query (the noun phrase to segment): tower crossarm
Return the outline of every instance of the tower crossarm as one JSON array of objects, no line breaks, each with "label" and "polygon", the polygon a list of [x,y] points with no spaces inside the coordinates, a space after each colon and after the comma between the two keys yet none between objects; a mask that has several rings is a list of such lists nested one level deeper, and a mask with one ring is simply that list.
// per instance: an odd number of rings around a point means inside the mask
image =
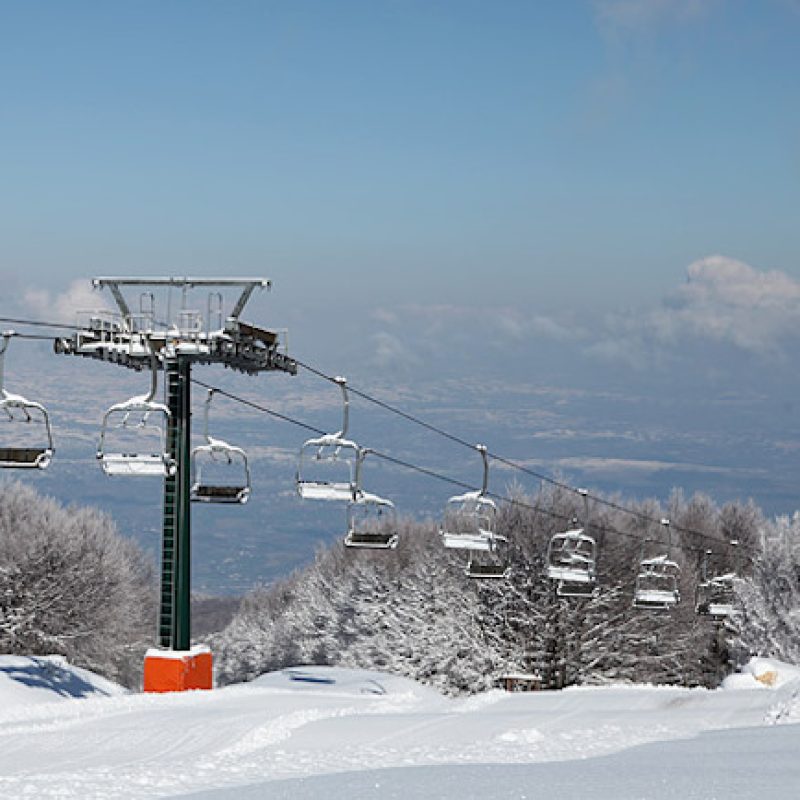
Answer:
[{"label": "tower crossarm", "polygon": [[[268,279],[151,278],[101,277],[92,280],[94,288],[108,288],[115,301],[119,312],[100,311],[86,312],[74,335],[55,339],[54,348],[57,353],[76,355],[114,363],[137,370],[148,367],[154,353],[160,360],[178,358],[197,364],[219,364],[249,374],[265,371],[281,371],[296,375],[298,363],[287,354],[285,333],[241,321],[238,317],[254,291],[272,287]],[[177,289],[182,293],[180,308],[173,312],[169,299],[164,315],[156,314],[155,292]],[[208,289],[209,293],[205,313],[188,309],[186,305],[187,293],[193,289]],[[226,289],[242,289],[228,315],[222,316],[222,291]],[[124,292],[125,288],[141,290],[140,311],[134,314]]]}]

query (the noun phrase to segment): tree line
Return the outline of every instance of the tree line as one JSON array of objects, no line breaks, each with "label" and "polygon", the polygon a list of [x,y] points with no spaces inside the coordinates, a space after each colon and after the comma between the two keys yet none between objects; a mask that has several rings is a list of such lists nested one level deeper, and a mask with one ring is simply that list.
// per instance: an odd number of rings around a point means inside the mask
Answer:
[{"label": "tree line", "polygon": [[[587,531],[600,542],[597,595],[581,599],[559,597],[545,574],[547,545],[568,519],[584,512],[579,496],[557,488],[545,488],[531,496],[514,487],[498,513],[498,530],[508,537],[509,579],[478,581],[464,576],[464,552],[443,549],[435,522],[399,521],[399,548],[389,552],[347,550],[339,541],[319,551],[311,564],[275,584],[248,593],[224,631],[205,637],[213,646],[218,684],[249,680],[264,672],[299,664],[324,664],[384,670],[419,680],[452,695],[491,689],[502,673],[537,672],[548,687],[625,681],[712,687],[750,655],[764,655],[800,664],[800,514],[768,521],[753,503],[732,503],[719,507],[703,494],[688,499],[676,491],[663,507],[654,501],[624,504],[641,516],[600,504],[592,508]],[[61,505],[20,483],[0,485],[0,653],[32,655],[61,654],[73,662],[134,688],[139,686],[143,652],[152,644],[157,601],[153,559],[118,533],[112,519],[95,509]],[[668,613],[634,609],[632,600],[643,539],[664,539],[657,521],[663,516],[672,520],[670,557],[681,565],[681,603]],[[715,572],[737,570],[735,615],[717,621],[695,614],[694,593],[703,576],[703,553],[708,548],[718,555]]]},{"label": "tree line", "polygon": [[[565,528],[564,520],[583,513],[582,500],[572,492],[547,486],[531,497],[516,487],[498,513],[498,530],[509,538],[509,579],[478,581],[464,576],[464,552],[442,549],[435,522],[401,521],[399,549],[392,552],[351,551],[336,543],[320,551],[312,564],[275,585],[249,593],[229,626],[213,640],[220,684],[249,680],[264,672],[297,664],[323,664],[384,670],[420,680],[452,695],[490,689],[502,673],[537,672],[548,687],[628,681],[713,687],[747,655],[757,653],[797,660],[800,655],[800,518],[768,521],[753,503],[729,503],[720,508],[705,494],[688,498],[676,490],[664,507],[654,501],[625,504],[640,516],[598,503],[592,510],[587,531],[599,541],[598,592],[589,598],[560,598],[545,573],[547,546],[552,536]],[[632,606],[634,587],[645,538],[667,543],[658,519],[671,519],[669,556],[680,565],[680,604],[671,611],[643,611]],[[730,620],[713,620],[695,613],[695,589],[703,577],[703,557],[706,550],[713,550],[715,572],[736,571],[737,612]]]}]

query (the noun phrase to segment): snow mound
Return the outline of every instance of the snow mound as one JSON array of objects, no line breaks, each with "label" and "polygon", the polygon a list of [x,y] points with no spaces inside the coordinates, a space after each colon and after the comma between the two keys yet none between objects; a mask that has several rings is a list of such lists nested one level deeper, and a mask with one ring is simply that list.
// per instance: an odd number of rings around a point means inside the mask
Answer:
[{"label": "snow mound", "polygon": [[271,688],[292,691],[381,696],[414,696],[420,699],[443,699],[439,693],[410,679],[377,671],[321,666],[295,666],[259,676],[248,685],[263,688]]},{"label": "snow mound", "polygon": [[772,659],[754,657],[742,667],[738,673],[729,676],[723,681],[722,688],[726,690],[779,689],[793,682],[800,682],[800,667]]},{"label": "snow mound", "polygon": [[4,711],[16,707],[56,702],[63,700],[105,697],[127,694],[128,690],[89,671],[69,664],[63,656],[21,656],[1,655],[0,660],[0,707]]},{"label": "snow mound", "polygon": [[800,682],[787,700],[775,704],[767,713],[765,719],[768,724],[796,724],[800,723]]}]

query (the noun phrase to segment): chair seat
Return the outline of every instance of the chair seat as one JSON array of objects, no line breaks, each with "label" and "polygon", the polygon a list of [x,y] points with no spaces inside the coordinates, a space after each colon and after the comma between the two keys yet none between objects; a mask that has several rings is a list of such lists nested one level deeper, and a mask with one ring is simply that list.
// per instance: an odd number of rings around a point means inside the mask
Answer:
[{"label": "chair seat", "polygon": [[350,531],[344,540],[345,546],[352,548],[377,549],[393,549],[398,545],[399,538],[396,533],[362,532]]},{"label": "chair seat", "polygon": [[195,501],[204,502],[233,503],[245,503],[249,496],[249,488],[245,486],[222,486],[198,485],[191,488],[191,499]]},{"label": "chair seat", "polygon": [[23,448],[11,447],[9,448],[0,448],[0,467],[7,468],[45,468],[49,463],[53,452],[46,448]]}]

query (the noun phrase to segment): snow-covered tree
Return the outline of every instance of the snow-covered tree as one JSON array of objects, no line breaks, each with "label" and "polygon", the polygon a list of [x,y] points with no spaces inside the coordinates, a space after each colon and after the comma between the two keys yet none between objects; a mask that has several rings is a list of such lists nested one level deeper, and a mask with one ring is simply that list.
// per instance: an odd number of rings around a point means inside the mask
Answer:
[{"label": "snow-covered tree", "polygon": [[[380,669],[421,680],[453,694],[489,689],[501,674],[520,670],[540,672],[548,686],[625,680],[712,686],[726,666],[727,650],[719,622],[696,616],[693,602],[703,552],[716,539],[721,553],[730,538],[751,542],[761,519],[755,507],[733,504],[720,511],[709,498],[698,496],[687,502],[678,492],[671,498],[668,513],[682,525],[694,525],[699,533],[681,537],[658,524],[665,512],[653,500],[633,506],[634,516],[622,509],[623,501],[589,508],[589,520],[581,497],[560,487],[544,489],[532,498],[515,487],[498,515],[498,531],[508,537],[509,579],[476,582],[464,576],[465,553],[443,549],[435,526],[404,521],[398,550],[389,552],[348,551],[339,543],[320,553],[312,564],[280,585],[248,596],[231,625],[215,638],[218,678],[222,683],[248,679],[265,671],[304,662]],[[585,598],[559,597],[545,570],[548,542],[555,533],[565,530],[575,516],[599,545],[597,593]],[[634,587],[645,540],[657,552],[666,553],[681,566],[681,603],[670,611],[644,611],[633,607]]]},{"label": "snow-covered tree", "polygon": [[736,582],[738,612],[733,621],[733,646],[740,658],[755,655],[771,656],[792,663],[800,663],[800,511],[791,517],[783,516],[763,525],[763,536],[761,548],[750,569],[750,575]]},{"label": "snow-covered tree", "polygon": [[93,509],[65,507],[19,483],[6,483],[0,486],[0,652],[31,655],[62,654],[75,663],[121,681],[134,682],[144,648],[143,641],[154,620],[154,594],[149,561],[134,544],[119,535],[109,517]]}]

